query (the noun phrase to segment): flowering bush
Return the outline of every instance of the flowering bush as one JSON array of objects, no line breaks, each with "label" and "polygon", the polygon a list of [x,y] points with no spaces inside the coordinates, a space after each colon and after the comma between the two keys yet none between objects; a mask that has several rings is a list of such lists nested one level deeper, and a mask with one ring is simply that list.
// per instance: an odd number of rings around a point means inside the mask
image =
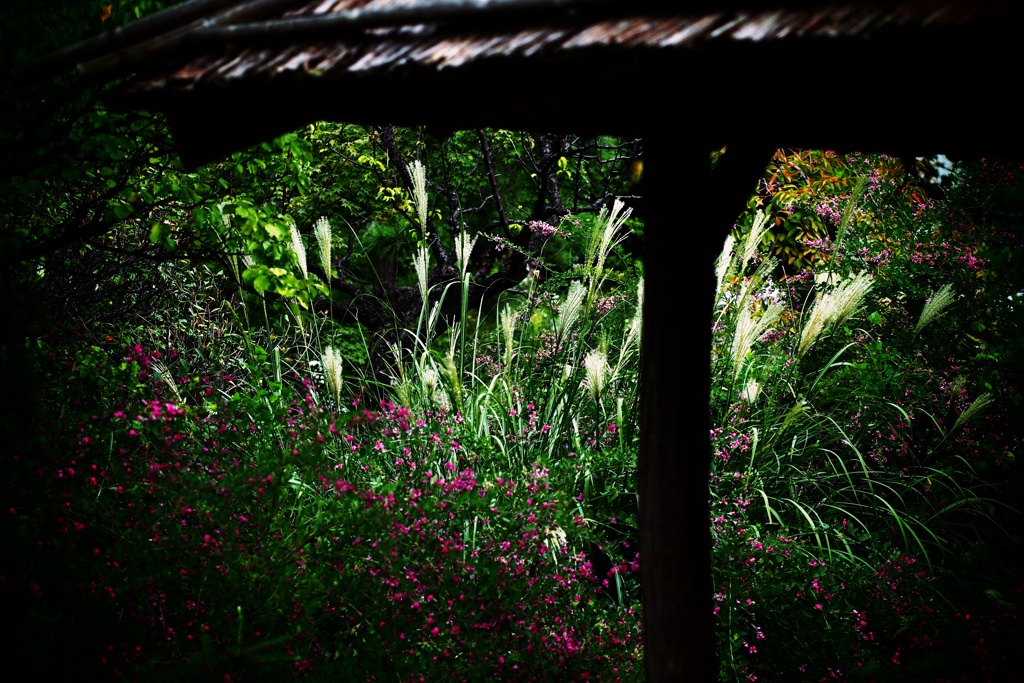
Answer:
[{"label": "flowering bush", "polygon": [[[629,214],[620,204],[569,230],[533,228],[585,243],[579,267],[558,275],[538,263],[524,290],[502,298],[492,315],[466,309],[440,336],[430,310],[391,347],[391,368],[360,375],[344,345],[354,339],[293,307],[293,327],[253,328],[228,315],[229,304],[205,302],[202,315],[167,331],[141,325],[36,339],[29,355],[39,366],[39,417],[11,450],[7,538],[22,562],[0,577],[25,619],[25,641],[48,642],[35,634],[60,634],[76,674],[131,679],[279,680],[286,678],[361,680],[636,680],[642,677],[636,510],[637,368],[643,287],[636,267],[614,256]],[[1020,289],[1010,273],[1012,232],[979,227],[968,199],[927,202],[907,185],[893,159],[812,155],[778,159],[765,190],[772,215],[745,216],[717,267],[711,485],[715,613],[723,680],[946,680],[966,663],[994,680],[1015,669],[1010,647],[1019,636],[1020,577],[988,570],[1005,550],[991,529],[1013,497],[1019,436],[1006,416],[1018,403],[1013,373],[996,362],[1016,354]],[[797,168],[809,179],[820,156],[828,177],[802,186]],[[774,256],[793,266],[781,278]]]},{"label": "flowering bush", "polygon": [[[911,186],[893,158],[810,154],[776,157],[767,208],[789,207],[773,217],[754,214],[739,223],[750,227],[727,245],[719,262],[714,355],[712,506],[717,615],[724,678],[740,680],[946,680],[951,661],[976,668],[956,611],[975,601],[962,587],[964,557],[979,557],[1000,532],[992,519],[1008,496],[995,486],[1011,478],[1016,435],[1006,427],[999,405],[1015,400],[1008,378],[976,350],[987,342],[973,337],[975,348],[948,332],[957,326],[981,332],[996,323],[1009,328],[1006,302],[989,283],[986,257],[1012,237],[970,222],[954,192],[944,201],[927,201]],[[791,224],[810,213],[816,218],[804,233]],[[780,277],[775,253],[792,266]],[[940,652],[947,657],[939,669],[932,663]],[[807,175],[782,173],[800,167]],[[803,246],[786,252],[794,239]],[[960,645],[959,661],[949,648]]]},{"label": "flowering bush", "polygon": [[[108,393],[105,409],[51,433],[43,457],[35,456],[34,487],[48,502],[22,522],[39,540],[39,551],[61,559],[61,573],[31,577],[39,601],[61,593],[90,605],[84,622],[105,640],[92,657],[108,675],[141,678],[188,675],[277,680],[285,674],[413,681],[442,678],[471,681],[490,676],[511,680],[629,680],[640,674],[639,614],[606,598],[609,575],[599,576],[579,549],[587,524],[577,513],[577,501],[551,482],[568,469],[550,470],[539,461],[511,475],[499,475],[489,461],[492,451],[459,416],[441,412],[417,415],[387,402],[370,410],[354,402],[348,413],[331,413],[315,402],[311,383],[294,380],[294,398],[282,409],[267,401],[240,396],[202,407],[174,402],[167,381],[149,374],[159,354],[134,345],[119,363],[101,350],[91,352],[98,377],[114,375],[121,388]],[[628,577],[639,569],[635,559],[612,569]],[[71,382],[67,395],[74,396],[87,382]]]},{"label": "flowering bush", "polygon": [[158,329],[105,328],[101,338],[44,336],[33,350],[40,366],[41,425],[18,448],[20,498],[9,509],[10,521],[32,558],[16,575],[28,589],[26,614],[61,615],[61,636],[79,644],[76,672],[134,679],[280,680],[287,677],[357,680],[636,680],[642,675],[635,486],[638,302],[618,289],[609,256],[625,219],[618,204],[595,219],[583,278],[570,282],[567,292],[533,290],[522,305],[503,305],[493,341],[484,328],[472,345],[501,362],[475,363],[458,324],[445,340],[434,339],[434,320],[421,320],[414,347],[394,345],[391,387],[372,386],[328,340],[338,335],[315,318],[294,316],[295,327],[261,331],[227,315],[227,303],[207,318],[219,333],[208,336],[198,323],[166,336],[181,343],[180,353],[155,341]]}]

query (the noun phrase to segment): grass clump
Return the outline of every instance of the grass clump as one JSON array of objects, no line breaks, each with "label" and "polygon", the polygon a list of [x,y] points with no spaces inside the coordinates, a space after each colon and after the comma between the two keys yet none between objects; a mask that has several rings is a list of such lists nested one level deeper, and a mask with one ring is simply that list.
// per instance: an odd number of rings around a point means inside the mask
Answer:
[{"label": "grass clump", "polygon": [[[966,570],[963,558],[977,555],[1001,534],[993,519],[1001,508],[994,485],[980,474],[1000,457],[999,437],[974,426],[997,405],[993,395],[962,375],[953,382],[956,362],[923,335],[957,297],[950,283],[928,296],[916,324],[898,301],[915,257],[912,247],[901,260],[877,261],[853,221],[854,209],[842,211],[843,248],[829,247],[820,269],[780,275],[776,262],[762,247],[763,217],[757,215],[747,235],[730,238],[716,267],[718,282],[713,368],[711,496],[716,613],[723,680],[929,680],[942,675],[930,658],[950,656],[950,642],[969,639],[961,626]],[[836,263],[861,272],[838,278]]]},{"label": "grass clump", "polygon": [[[171,338],[133,327],[103,329],[104,343],[60,356],[52,339],[38,345],[50,384],[39,387],[48,417],[64,416],[23,482],[42,499],[65,503],[38,506],[18,523],[35,540],[32,562],[48,568],[33,575],[42,595],[65,594],[86,607],[71,616],[78,629],[104,635],[103,642],[86,645],[86,674],[147,680],[169,678],[357,680],[485,679],[640,680],[642,673],[635,493],[637,353],[640,311],[614,252],[624,210],[606,215],[587,276],[509,294],[496,308],[493,326],[482,311],[440,327],[436,305],[424,305],[415,329],[401,331],[392,346],[390,387],[355,365],[330,324],[296,306],[276,307],[227,296],[217,304],[220,335],[204,344],[185,327]],[[430,302],[428,251],[420,250],[415,270],[422,300]],[[329,273],[329,234],[318,226],[320,268]],[[462,240],[462,287],[471,284],[465,265],[473,240]],[[301,237],[293,232],[293,250],[306,277]],[[416,208],[425,212],[425,194],[417,189]]]}]

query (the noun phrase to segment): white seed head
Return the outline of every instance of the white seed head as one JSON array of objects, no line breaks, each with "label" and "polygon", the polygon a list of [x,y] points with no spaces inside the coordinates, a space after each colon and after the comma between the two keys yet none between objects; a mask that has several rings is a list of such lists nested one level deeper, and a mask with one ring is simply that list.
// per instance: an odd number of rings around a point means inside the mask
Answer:
[{"label": "white seed head", "polygon": [[422,369],[421,378],[425,393],[429,396],[433,396],[439,384],[439,376],[436,370],[431,366],[427,366]]},{"label": "white seed head", "polygon": [[721,294],[724,283],[725,277],[732,262],[732,253],[735,241],[731,234],[725,240],[722,251],[717,259],[715,267],[716,283],[716,298]]},{"label": "white seed head", "polygon": [[605,352],[599,348],[597,348],[588,353],[584,360],[584,368],[586,373],[587,385],[592,398],[597,402],[605,386],[608,368],[607,358]]},{"label": "white seed head", "polygon": [[172,376],[161,362],[154,359],[152,359],[150,363],[151,366],[161,380],[165,382],[175,398],[176,403],[183,405],[184,401]]},{"label": "white seed head", "polygon": [[639,345],[642,331],[642,315],[638,312],[631,320],[627,329],[624,341],[620,350],[620,358],[619,363],[620,367],[624,363],[625,359],[629,358]]},{"label": "white seed head", "polygon": [[747,403],[751,404],[755,403],[759,395],[761,387],[757,381],[751,378],[747,383],[742,393],[742,397]]},{"label": "white seed head", "polygon": [[441,382],[441,376],[431,358],[429,354],[425,352],[422,356],[420,362],[420,378],[423,394],[430,402],[440,406],[448,406],[449,402],[447,394]]},{"label": "white seed head", "polygon": [[426,181],[425,168],[420,160],[415,160],[412,165],[412,178],[414,194],[413,199],[416,206],[422,234],[423,238],[426,239],[426,233],[428,206],[428,201],[426,189]]},{"label": "white seed head", "polygon": [[958,417],[950,431],[954,431],[961,426],[978,415],[994,401],[990,393],[983,393],[976,398]]},{"label": "white seed head", "polygon": [[447,356],[449,358],[454,358],[458,345],[461,333],[460,323],[457,322],[452,324],[449,337],[449,346]]},{"label": "white seed head", "polygon": [[332,236],[330,223],[326,217],[321,217],[316,222],[314,226],[314,234],[319,246],[320,264],[329,280],[331,276],[331,244]]},{"label": "white seed head", "polygon": [[461,275],[464,277],[468,268],[468,261],[479,236],[470,237],[463,230],[455,241],[456,258]]},{"label": "white seed head", "polygon": [[308,272],[305,248],[300,235],[295,225],[291,224],[290,228],[291,238],[291,247],[297,258],[297,261],[304,279],[308,277]]},{"label": "white seed head", "polygon": [[504,362],[507,366],[511,362],[514,348],[514,339],[516,316],[515,312],[511,306],[507,306],[502,309],[500,317],[500,322],[505,345]]},{"label": "white seed head", "polygon": [[930,296],[926,301],[923,308],[918,322],[915,328],[915,334],[919,333],[923,328],[938,318],[945,314],[946,310],[955,300],[951,284],[946,284]]},{"label": "white seed head", "polygon": [[599,214],[597,224],[601,232],[595,255],[593,273],[595,278],[599,278],[603,275],[605,261],[612,248],[621,242],[626,237],[622,230],[624,224],[631,214],[632,209],[625,206],[621,199],[615,198],[610,212],[604,206]]},{"label": "white seed head", "polygon": [[820,334],[829,328],[841,325],[852,316],[859,311],[868,292],[873,284],[873,277],[865,272],[851,278],[846,278],[832,291],[818,296],[804,324],[797,355],[802,356],[814,343]]},{"label": "white seed head", "polygon": [[745,269],[749,261],[760,246],[762,240],[764,235],[767,231],[767,217],[764,212],[759,210],[756,214],[750,230],[743,242],[742,249],[740,254],[741,262],[741,271]]},{"label": "white seed head", "polygon": [[558,335],[564,337],[575,323],[581,309],[583,301],[587,293],[586,289],[582,283],[578,281],[573,281],[570,285],[564,302],[560,310],[557,325],[557,331]]},{"label": "white seed head", "polygon": [[428,277],[427,279],[430,258],[429,251],[425,245],[418,249],[417,254],[413,256],[415,270],[417,275],[418,284],[423,303],[427,301],[428,283]]},{"label": "white seed head", "polygon": [[566,545],[567,541],[567,536],[564,530],[556,526],[545,530],[545,534],[547,538],[546,544],[549,550],[556,550]]},{"label": "white seed head", "polygon": [[329,390],[333,396],[336,404],[340,406],[340,395],[342,388],[342,356],[334,347],[328,346],[323,353],[323,365],[327,384]]},{"label": "white seed head", "polygon": [[785,307],[782,302],[775,302],[763,311],[759,317],[755,318],[749,305],[744,305],[737,318],[731,351],[733,364],[733,382],[739,377],[746,364],[748,354],[754,341],[764,334],[780,317]]},{"label": "white seed head", "polygon": [[617,378],[622,369],[633,354],[639,348],[642,332],[644,289],[644,282],[642,278],[638,283],[637,294],[637,304],[634,315],[626,329],[623,343],[620,348],[619,357],[612,375],[613,379]]},{"label": "white seed head", "polygon": [[864,271],[853,278],[845,280],[835,291],[837,309],[835,314],[834,325],[839,326],[843,324],[860,310],[867,295],[874,283],[873,277]]}]

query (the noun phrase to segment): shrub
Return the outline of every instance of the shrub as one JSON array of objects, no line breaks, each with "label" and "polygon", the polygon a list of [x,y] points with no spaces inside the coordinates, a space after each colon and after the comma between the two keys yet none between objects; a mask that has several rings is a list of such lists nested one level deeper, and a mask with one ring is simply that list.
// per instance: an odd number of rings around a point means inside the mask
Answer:
[{"label": "shrub", "polygon": [[[720,286],[715,325],[711,495],[718,628],[723,679],[772,680],[904,680],[942,675],[927,659],[961,639],[955,601],[962,598],[963,561],[999,535],[993,521],[999,495],[983,472],[1008,463],[999,429],[996,376],[975,362],[954,359],[964,349],[938,332],[978,314],[961,309],[969,283],[978,281],[977,247],[956,248],[946,242],[949,228],[938,216],[951,213],[940,201],[909,211],[904,188],[889,161],[854,157],[848,167],[863,173],[864,181],[839,183],[847,205],[807,192],[794,197],[808,204],[823,200],[832,209],[818,214],[835,222],[831,238],[819,239],[801,259],[815,268],[777,278],[777,263],[761,250],[760,217],[739,222],[753,227],[727,244],[718,268]],[[952,259],[922,267],[928,247],[919,240],[925,231]]]},{"label": "shrub", "polygon": [[[19,479],[29,504],[11,507],[21,540],[35,558],[23,569],[32,614],[61,614],[64,637],[81,639],[81,656],[99,678],[275,680],[292,675],[309,678],[380,679],[637,680],[642,669],[638,608],[635,486],[638,307],[632,296],[609,290],[622,273],[611,269],[611,251],[622,230],[621,206],[595,222],[595,248],[572,292],[585,288],[570,320],[560,294],[536,286],[521,302],[502,305],[496,340],[482,330],[466,334],[468,314],[440,341],[426,308],[410,347],[394,346],[392,400],[369,401],[364,378],[334,345],[339,331],[295,309],[272,331],[253,328],[246,306],[188,296],[202,323],[171,325],[169,333],[145,326],[103,326],[100,338],[44,336],[34,350],[40,362],[43,423],[53,423]],[[477,363],[475,350],[501,358],[498,364]],[[180,352],[160,345],[160,339],[181,343]]]}]

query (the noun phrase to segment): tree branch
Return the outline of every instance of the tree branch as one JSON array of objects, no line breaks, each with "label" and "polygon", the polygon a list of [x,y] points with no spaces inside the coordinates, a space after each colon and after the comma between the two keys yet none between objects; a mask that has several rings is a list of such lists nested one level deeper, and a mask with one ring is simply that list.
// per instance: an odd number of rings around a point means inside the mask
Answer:
[{"label": "tree branch", "polygon": [[476,132],[481,144],[484,160],[487,170],[489,180],[493,195],[496,201],[501,223],[508,238],[512,237],[509,230],[507,217],[494,171],[493,164],[488,145],[484,129],[478,128]]}]

